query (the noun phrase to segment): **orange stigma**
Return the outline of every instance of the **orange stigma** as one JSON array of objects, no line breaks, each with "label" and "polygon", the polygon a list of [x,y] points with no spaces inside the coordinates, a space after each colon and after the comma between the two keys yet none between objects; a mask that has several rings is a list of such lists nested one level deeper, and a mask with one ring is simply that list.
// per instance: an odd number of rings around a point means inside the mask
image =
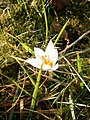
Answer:
[{"label": "orange stigma", "polygon": [[53,66],[53,62],[49,61],[45,56],[42,56],[43,64],[50,65],[52,67]]}]

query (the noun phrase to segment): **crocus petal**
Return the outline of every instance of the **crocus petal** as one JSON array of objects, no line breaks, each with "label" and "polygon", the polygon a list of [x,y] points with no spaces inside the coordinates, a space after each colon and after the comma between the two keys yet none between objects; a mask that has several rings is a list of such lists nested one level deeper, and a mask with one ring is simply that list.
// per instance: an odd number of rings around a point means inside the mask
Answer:
[{"label": "crocus petal", "polygon": [[54,45],[52,41],[50,39],[50,41],[47,46],[45,52],[47,53],[54,49]]},{"label": "crocus petal", "polygon": [[58,53],[57,49],[54,49],[48,53],[48,57],[49,61],[53,62],[54,65],[57,61],[58,59]]},{"label": "crocus petal", "polygon": [[57,69],[58,67],[58,62],[56,65],[56,63],[58,59],[58,53],[57,48],[56,50],[53,43],[50,39],[50,41],[47,46],[46,49],[45,53],[42,49],[34,47],[34,51],[36,59],[32,58],[33,59],[28,59],[25,61],[35,67],[40,69],[41,65],[42,64],[43,64],[42,69],[45,70],[49,70],[50,71],[51,70],[52,71]]},{"label": "crocus petal", "polygon": [[42,56],[46,55],[45,54],[45,53],[42,49],[34,47],[34,50],[36,59],[40,60],[41,62],[42,60]]},{"label": "crocus petal", "polygon": [[51,70],[53,70],[53,71],[57,69],[58,69],[58,62],[54,67],[53,66]]},{"label": "crocus petal", "polygon": [[26,62],[30,64],[35,67],[40,69],[40,67],[42,63],[36,59],[32,58],[30,60],[30,58],[25,61]]},{"label": "crocus petal", "polygon": [[45,65],[45,63],[42,67],[43,70],[50,70],[51,68],[51,66],[49,65]]}]

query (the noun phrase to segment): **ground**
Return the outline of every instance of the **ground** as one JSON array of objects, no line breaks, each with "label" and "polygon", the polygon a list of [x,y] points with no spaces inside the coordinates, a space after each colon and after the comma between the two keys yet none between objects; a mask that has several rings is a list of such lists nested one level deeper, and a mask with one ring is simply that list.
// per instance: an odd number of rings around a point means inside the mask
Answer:
[{"label": "ground", "polygon": [[[25,120],[30,118],[32,120],[43,120],[41,119],[48,120],[90,120],[90,81],[90,22],[90,0],[68,0],[64,0],[64,2],[61,0],[58,3],[58,0],[43,0],[45,1],[39,0],[1,0],[0,3],[0,97],[0,120]],[[33,93],[35,89],[34,86],[38,76],[39,70],[28,64],[23,61],[29,58],[35,57],[33,53],[34,47],[38,47],[44,50],[51,39],[53,43],[57,40],[55,47],[57,48],[59,55],[58,62],[59,66],[57,70],[52,72],[42,71],[40,84],[39,85],[37,96],[34,108],[32,111],[30,108]],[[60,35],[60,30],[61,32],[63,27],[64,29],[62,35]],[[68,48],[73,42],[77,41],[75,44]],[[29,113],[33,113],[30,117]]]}]

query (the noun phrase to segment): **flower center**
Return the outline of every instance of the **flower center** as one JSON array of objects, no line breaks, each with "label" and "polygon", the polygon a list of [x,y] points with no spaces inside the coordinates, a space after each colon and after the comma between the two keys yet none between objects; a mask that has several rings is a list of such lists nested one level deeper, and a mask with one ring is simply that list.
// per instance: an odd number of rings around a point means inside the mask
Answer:
[{"label": "flower center", "polygon": [[45,56],[42,56],[43,64],[50,65],[52,67],[53,66],[53,62],[49,61]]}]

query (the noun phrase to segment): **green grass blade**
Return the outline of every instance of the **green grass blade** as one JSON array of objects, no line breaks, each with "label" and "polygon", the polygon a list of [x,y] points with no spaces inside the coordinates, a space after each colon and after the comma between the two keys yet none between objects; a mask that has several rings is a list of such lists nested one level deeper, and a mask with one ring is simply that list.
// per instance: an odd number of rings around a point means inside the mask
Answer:
[{"label": "green grass blade", "polygon": [[77,75],[81,81],[82,82],[89,92],[90,92],[90,88],[88,86],[85,82],[80,75],[76,70],[67,59],[63,56],[64,59],[72,69]]},{"label": "green grass blade", "polygon": [[[19,89],[17,86],[15,93],[13,100],[14,103],[18,97],[18,93]],[[9,117],[9,118],[7,119],[12,120],[15,107],[13,107],[10,112]],[[12,104],[12,106],[13,106],[13,105]]]},{"label": "green grass blade", "polygon": [[81,63],[79,54],[77,54],[77,61],[78,73],[81,74],[82,72]]},{"label": "green grass blade", "polygon": [[23,46],[25,50],[33,55],[34,55],[34,54],[33,50],[24,43],[20,41],[15,37],[12,35],[8,33],[7,32],[8,35],[17,41]]},{"label": "green grass blade", "polygon": [[14,83],[18,88],[24,92],[29,96],[30,96],[32,95],[25,90],[16,82],[11,78],[10,78],[7,76],[1,73],[0,74],[6,78],[10,81]]},{"label": "green grass blade", "polygon": [[24,49],[25,47],[25,50],[33,55],[34,55],[34,53],[32,49],[25,44],[27,43],[24,43],[20,42],[20,43],[23,47]]},{"label": "green grass blade", "polygon": [[19,64],[24,71],[27,75],[34,87],[35,87],[35,83],[33,79],[31,77],[27,71],[21,64],[19,61],[19,60],[24,61],[26,61],[17,57],[12,56]]},{"label": "green grass blade", "polygon": [[29,93],[18,84],[17,85],[17,81],[16,83],[15,81],[11,79],[12,82],[20,89],[24,92],[29,96],[31,96],[31,94]]},{"label": "green grass blade", "polygon": [[69,22],[69,19],[64,25],[58,35],[54,43],[54,47],[56,45],[58,41],[65,29]]},{"label": "green grass blade", "polygon": [[46,12],[44,5],[44,2],[42,1],[43,10],[44,12],[44,16],[46,28],[46,39],[45,43],[47,44],[48,40],[48,24]]},{"label": "green grass blade", "polygon": [[76,120],[75,115],[74,109],[74,105],[73,101],[71,97],[71,94],[69,94],[69,98],[70,108],[71,112],[72,120]]},{"label": "green grass blade", "polygon": [[[83,75],[82,70],[81,63],[80,56],[77,52],[77,61],[78,73],[82,76]],[[80,82],[80,86],[82,90],[84,89],[84,85],[83,82]]]},{"label": "green grass blade", "polygon": [[26,4],[24,0],[22,0],[23,3],[27,14],[27,18],[28,16],[30,19],[30,15],[27,8]]}]

